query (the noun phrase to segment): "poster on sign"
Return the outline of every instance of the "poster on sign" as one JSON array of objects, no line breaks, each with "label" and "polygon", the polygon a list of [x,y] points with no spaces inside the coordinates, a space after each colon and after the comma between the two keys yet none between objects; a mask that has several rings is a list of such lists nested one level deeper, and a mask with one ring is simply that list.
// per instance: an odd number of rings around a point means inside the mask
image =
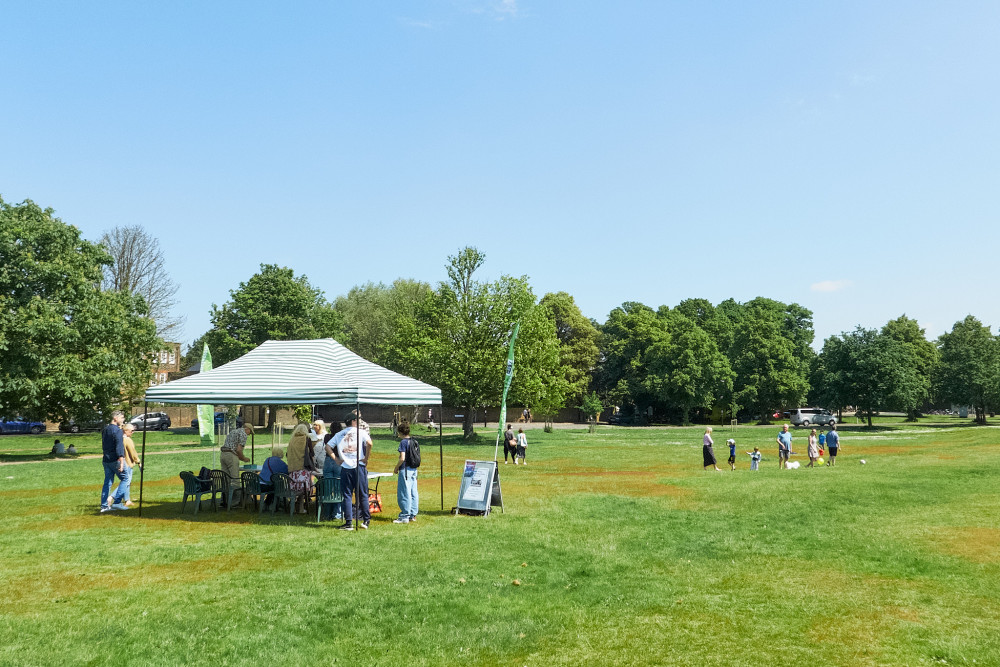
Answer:
[{"label": "poster on sign", "polygon": [[496,461],[478,461],[466,460],[459,495],[458,506],[452,509],[456,514],[461,513],[487,516],[493,507],[498,506],[503,512],[503,504],[498,471]]}]

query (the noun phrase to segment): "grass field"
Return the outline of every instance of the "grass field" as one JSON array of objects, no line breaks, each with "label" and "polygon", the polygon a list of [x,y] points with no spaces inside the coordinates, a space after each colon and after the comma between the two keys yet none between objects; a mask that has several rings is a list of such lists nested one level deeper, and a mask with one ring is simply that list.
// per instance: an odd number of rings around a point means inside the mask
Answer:
[{"label": "grass field", "polygon": [[[445,447],[445,509],[441,510],[436,439],[422,439],[421,516],[416,524],[395,526],[395,481],[381,484],[388,512],[374,517],[371,530],[345,534],[298,517],[259,520],[251,511],[180,513],[181,485],[176,472],[208,464],[209,452],[147,453],[144,512],[97,513],[102,469],[97,459],[0,464],[0,635],[0,663],[15,665],[90,664],[580,665],[865,665],[1000,664],[1000,498],[995,459],[1000,430],[952,420],[907,426],[885,420],[874,430],[845,426],[838,468],[777,470],[775,427],[738,427],[738,471],[702,471],[700,428],[530,431],[527,468],[500,465],[506,511],[486,518],[451,516],[464,458],[492,459],[493,446],[462,446],[451,433]],[[54,437],[0,438],[0,453],[7,462],[45,455]],[[391,470],[395,444],[381,434],[371,470]],[[165,451],[195,447],[193,435],[165,435],[150,447]],[[757,444],[768,459],[752,474],[745,451]],[[716,452],[723,463],[728,428],[716,428]],[[806,431],[797,430],[794,449],[804,461]]]}]

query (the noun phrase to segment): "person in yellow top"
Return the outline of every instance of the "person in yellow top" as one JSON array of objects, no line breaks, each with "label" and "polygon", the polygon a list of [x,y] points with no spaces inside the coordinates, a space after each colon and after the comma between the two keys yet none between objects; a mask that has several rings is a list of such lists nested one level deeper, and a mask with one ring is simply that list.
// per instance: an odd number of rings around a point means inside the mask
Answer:
[{"label": "person in yellow top", "polygon": [[123,471],[125,475],[120,482],[111,499],[108,505],[123,504],[127,507],[135,506],[130,499],[130,486],[132,478],[132,472],[134,467],[141,467],[140,460],[131,436],[134,431],[134,426],[129,423],[122,425],[124,449],[125,447],[124,467]]},{"label": "person in yellow top", "polygon": [[306,451],[309,441],[309,427],[303,423],[299,423],[293,432],[287,448],[287,462],[292,489],[296,494],[296,506],[299,514],[306,514],[304,507],[312,490],[313,485],[312,478],[312,471],[306,467]]}]

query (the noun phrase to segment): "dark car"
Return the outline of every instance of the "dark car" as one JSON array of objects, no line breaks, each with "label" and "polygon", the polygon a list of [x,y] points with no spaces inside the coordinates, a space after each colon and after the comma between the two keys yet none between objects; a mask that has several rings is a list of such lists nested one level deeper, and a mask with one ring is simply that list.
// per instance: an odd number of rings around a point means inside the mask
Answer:
[{"label": "dark car", "polygon": [[164,412],[153,412],[139,415],[131,419],[129,423],[137,430],[165,430],[171,426],[171,421],[169,416]]},{"label": "dark car", "polygon": [[60,432],[78,433],[82,431],[94,431],[101,430],[105,424],[105,420],[99,415],[77,418],[72,418],[67,421],[60,422],[59,427]]},{"label": "dark car", "polygon": [[0,434],[23,434],[27,433],[36,434],[40,434],[45,432],[46,428],[45,424],[39,421],[32,421],[24,419],[20,417],[16,417],[11,419],[4,418],[0,418]]},{"label": "dark car", "polygon": [[[214,415],[214,423],[216,427],[220,426],[226,422],[226,414],[222,412],[216,412]],[[238,415],[236,418],[236,424],[237,428],[244,426],[244,419]],[[198,419],[196,418],[191,421],[191,427],[197,429],[199,425]]]}]

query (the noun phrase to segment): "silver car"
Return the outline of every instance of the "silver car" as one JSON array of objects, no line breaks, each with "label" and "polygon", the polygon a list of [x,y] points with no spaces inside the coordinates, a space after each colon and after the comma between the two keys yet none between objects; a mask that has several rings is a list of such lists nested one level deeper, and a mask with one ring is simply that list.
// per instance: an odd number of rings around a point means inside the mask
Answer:
[{"label": "silver car", "polygon": [[800,408],[785,413],[790,423],[797,427],[808,427],[814,425],[821,425],[834,426],[837,422],[837,418],[830,411],[820,408]]}]

